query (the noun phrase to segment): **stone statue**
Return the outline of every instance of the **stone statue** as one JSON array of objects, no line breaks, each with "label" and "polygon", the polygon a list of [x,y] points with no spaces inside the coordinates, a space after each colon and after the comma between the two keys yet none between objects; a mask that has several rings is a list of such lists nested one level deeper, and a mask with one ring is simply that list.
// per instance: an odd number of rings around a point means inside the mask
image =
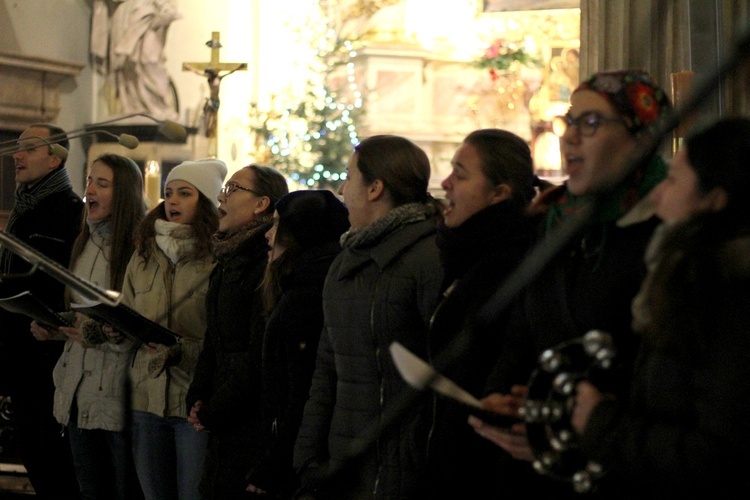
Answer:
[{"label": "stone statue", "polygon": [[177,9],[176,0],[93,0],[91,43],[92,63],[97,71],[107,76],[109,82],[115,89],[120,112],[127,114],[143,112],[161,120],[176,120],[177,116],[169,78],[165,65],[164,48],[169,24],[181,17]]}]

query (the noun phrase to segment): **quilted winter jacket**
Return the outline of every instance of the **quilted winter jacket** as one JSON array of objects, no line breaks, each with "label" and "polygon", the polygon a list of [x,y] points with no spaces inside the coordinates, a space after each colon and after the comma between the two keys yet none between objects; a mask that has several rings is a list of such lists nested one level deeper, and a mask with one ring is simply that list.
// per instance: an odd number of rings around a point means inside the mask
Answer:
[{"label": "quilted winter jacket", "polygon": [[[133,346],[132,342],[125,340],[119,344],[107,343],[85,348],[78,342],[67,340],[53,373],[55,386],[54,407],[54,416],[61,425],[68,425],[74,398],[78,409],[77,418],[77,426],[82,429],[101,429],[109,431],[122,431],[125,426],[126,379]],[[107,258],[110,246],[102,242],[95,242],[90,238],[73,269],[74,274],[98,286],[105,288],[109,288],[109,264]]]},{"label": "quilted winter jacket", "polygon": [[[335,259],[329,271],[323,293],[324,323],[311,390],[295,449],[295,467],[313,470],[318,466],[336,466],[345,460],[351,446],[362,443],[361,431],[379,421],[386,407],[400,392],[409,390],[395,368],[387,348],[396,340],[423,358],[426,354],[428,322],[439,297],[442,275],[435,239],[435,219],[403,225],[372,246],[363,248],[346,247]],[[361,466],[349,477],[355,490],[368,492],[379,498],[409,498],[423,469],[429,423],[427,400],[422,400],[398,425],[393,432],[381,436],[376,445],[367,453]]]},{"label": "quilted winter jacket", "polygon": [[152,378],[148,372],[148,365],[153,355],[145,346],[138,349],[130,371],[132,388],[131,403],[133,410],[150,412],[162,417],[188,418],[184,401],[195,371],[198,357],[202,348],[206,325],[206,310],[205,303],[209,277],[215,263],[210,255],[199,259],[183,259],[174,265],[154,243],[150,257],[147,262],[136,252],[129,262],[123,287],[123,302],[147,317],[181,335],[181,352],[176,363],[168,366],[158,377]]}]

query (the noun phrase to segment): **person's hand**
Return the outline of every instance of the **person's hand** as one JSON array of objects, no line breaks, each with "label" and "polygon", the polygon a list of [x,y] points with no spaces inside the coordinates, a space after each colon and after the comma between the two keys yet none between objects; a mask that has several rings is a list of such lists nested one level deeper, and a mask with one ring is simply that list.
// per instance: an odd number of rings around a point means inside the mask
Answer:
[{"label": "person's hand", "polygon": [[117,331],[113,326],[108,324],[103,324],[102,329],[107,336],[109,337],[112,342],[117,343],[121,342],[124,338],[121,332]]},{"label": "person's hand", "polygon": [[257,487],[252,484],[249,484],[246,489],[246,491],[260,495],[264,495],[268,492]]},{"label": "person's hand", "polygon": [[48,329],[48,327],[41,325],[35,321],[32,321],[30,327],[30,331],[32,335],[36,340],[41,341],[46,341],[55,338],[59,332],[55,329]]},{"label": "person's hand", "polygon": [[[525,425],[522,423],[514,424],[509,430],[493,426],[474,416],[469,416],[469,423],[479,435],[499,446],[509,453],[514,459],[530,461],[534,460],[534,455],[526,437]],[[510,394],[493,393],[481,400],[482,406],[486,409],[504,415],[520,418],[519,409],[523,406],[526,396],[527,390],[526,386],[513,386]]]},{"label": "person's hand", "polygon": [[202,406],[202,400],[197,400],[191,408],[190,413],[187,419],[190,424],[192,424],[196,431],[201,431],[206,428],[201,424],[197,414]]},{"label": "person's hand", "polygon": [[577,384],[576,388],[577,392],[571,418],[571,423],[576,432],[582,434],[587,424],[593,410],[599,402],[607,397],[597,389],[591,382],[582,381]]},{"label": "person's hand", "polygon": [[63,326],[58,329],[63,332],[69,339],[80,344],[85,347],[89,347],[84,341],[80,330],[74,327],[65,327]]}]

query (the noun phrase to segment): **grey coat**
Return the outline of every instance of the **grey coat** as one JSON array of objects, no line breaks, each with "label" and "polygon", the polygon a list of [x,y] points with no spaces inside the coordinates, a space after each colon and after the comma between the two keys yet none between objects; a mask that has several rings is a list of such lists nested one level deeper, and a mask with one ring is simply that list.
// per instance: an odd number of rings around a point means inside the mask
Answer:
[{"label": "grey coat", "polygon": [[[397,340],[419,355],[425,356],[429,319],[439,298],[442,273],[435,241],[435,220],[423,205],[411,205],[427,212],[428,216],[416,221],[402,211],[403,222],[385,228],[365,245],[344,241],[344,250],[334,261],[329,271],[323,293],[324,323],[311,390],[295,449],[295,466],[305,468],[308,478],[328,466],[339,466],[347,459],[350,448],[364,443],[362,431],[380,423],[385,411],[402,392],[409,390],[396,370],[388,351],[390,343]],[[362,460],[346,472],[347,486],[341,487],[342,481],[335,481],[344,496],[358,492],[369,492],[380,498],[406,498],[411,495],[424,465],[425,443],[429,423],[425,418],[429,408],[421,400],[390,432],[381,434],[376,444],[367,451]]]}]

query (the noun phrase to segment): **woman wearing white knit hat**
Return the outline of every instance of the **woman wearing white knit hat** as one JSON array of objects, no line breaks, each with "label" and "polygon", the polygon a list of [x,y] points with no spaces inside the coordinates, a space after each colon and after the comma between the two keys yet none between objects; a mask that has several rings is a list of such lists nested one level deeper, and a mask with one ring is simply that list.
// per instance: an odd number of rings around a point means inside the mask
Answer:
[{"label": "woman wearing white knit hat", "polygon": [[184,162],[172,169],[166,179],[163,201],[146,216],[136,236],[136,250],[128,266],[123,291],[123,301],[143,315],[181,335],[181,341],[170,347],[155,344],[143,345],[138,349],[131,368],[131,397],[134,456],[138,478],[147,499],[176,498],[183,500],[200,498],[198,490],[208,438],[205,433],[195,432],[187,420],[185,396],[193,377],[198,356],[202,348],[206,325],[205,300],[209,276],[214,266],[214,260],[211,254],[211,236],[218,228],[217,198],[228,170],[223,161],[213,159]]}]

